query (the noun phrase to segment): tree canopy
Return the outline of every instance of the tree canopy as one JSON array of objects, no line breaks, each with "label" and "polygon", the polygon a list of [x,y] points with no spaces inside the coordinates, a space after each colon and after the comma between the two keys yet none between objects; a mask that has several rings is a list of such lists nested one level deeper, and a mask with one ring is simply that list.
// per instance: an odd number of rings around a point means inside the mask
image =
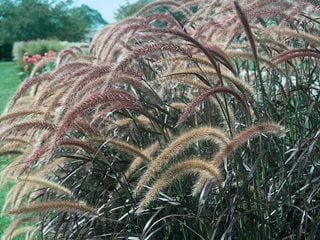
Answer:
[{"label": "tree canopy", "polygon": [[139,0],[135,3],[131,4],[128,2],[124,5],[120,6],[117,10],[114,15],[116,20],[119,21],[126,18],[131,16],[137,12],[142,8],[149,3],[153,2],[155,0]]},{"label": "tree canopy", "polygon": [[0,45],[7,44],[11,44],[15,41],[25,41],[29,40],[55,38],[60,40],[73,41],[80,41],[90,29],[106,23],[99,12],[85,5],[78,7],[72,6],[73,1],[61,1],[39,0],[0,0]]}]

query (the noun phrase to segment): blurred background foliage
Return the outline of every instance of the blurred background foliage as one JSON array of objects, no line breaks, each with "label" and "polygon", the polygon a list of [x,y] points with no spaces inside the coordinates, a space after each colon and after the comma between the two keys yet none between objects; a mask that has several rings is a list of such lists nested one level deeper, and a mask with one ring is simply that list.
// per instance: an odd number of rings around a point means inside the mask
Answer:
[{"label": "blurred background foliage", "polygon": [[72,7],[73,1],[59,1],[37,0],[22,0],[18,1],[8,0],[0,0],[0,60],[12,60],[12,48],[15,41],[24,41],[42,39],[52,39],[75,42],[82,41],[90,30],[106,24],[106,22],[98,11],[91,8],[85,5],[81,5],[80,7]]}]

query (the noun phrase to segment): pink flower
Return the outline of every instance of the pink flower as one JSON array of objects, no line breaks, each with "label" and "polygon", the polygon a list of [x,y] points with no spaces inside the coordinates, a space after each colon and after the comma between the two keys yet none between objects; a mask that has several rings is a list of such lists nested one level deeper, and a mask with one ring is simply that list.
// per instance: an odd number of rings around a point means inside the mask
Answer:
[{"label": "pink flower", "polygon": [[54,57],[56,54],[56,52],[52,50],[49,50],[47,54],[48,57]]},{"label": "pink flower", "polygon": [[29,58],[29,56],[28,55],[24,55],[23,58],[23,62],[28,62]]},{"label": "pink flower", "polygon": [[43,57],[41,55],[37,53],[38,54],[33,55],[33,58],[37,61],[41,59]]}]

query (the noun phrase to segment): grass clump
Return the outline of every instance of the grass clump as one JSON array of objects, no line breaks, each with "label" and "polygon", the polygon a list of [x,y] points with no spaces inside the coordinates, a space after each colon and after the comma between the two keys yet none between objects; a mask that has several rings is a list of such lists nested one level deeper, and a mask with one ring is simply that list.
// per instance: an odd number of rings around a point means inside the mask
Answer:
[{"label": "grass clump", "polygon": [[[124,238],[159,239],[254,239],[319,238],[319,158],[319,107],[320,89],[316,43],[319,27],[316,19],[319,9],[314,4],[302,1],[255,1],[251,3],[203,0],[199,1],[157,1],[140,10],[134,17],[108,26],[98,32],[88,48],[84,46],[66,49],[56,55],[56,69],[40,74],[33,74],[23,82],[7,106],[7,111],[1,116],[0,139],[3,148],[15,150],[18,156],[1,173],[3,184],[12,179],[21,179],[13,185],[5,209],[20,218],[31,217],[33,229],[26,229],[41,238],[62,239]],[[33,181],[42,184],[30,184],[27,176],[36,176]]]}]

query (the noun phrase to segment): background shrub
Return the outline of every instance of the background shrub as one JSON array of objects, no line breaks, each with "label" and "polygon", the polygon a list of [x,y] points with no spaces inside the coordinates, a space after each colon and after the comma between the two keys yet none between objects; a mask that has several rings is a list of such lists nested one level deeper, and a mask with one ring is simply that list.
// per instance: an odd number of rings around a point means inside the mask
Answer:
[{"label": "background shrub", "polygon": [[14,43],[13,52],[14,60],[18,61],[20,65],[21,64],[23,57],[26,52],[30,55],[40,54],[41,55],[51,50],[57,52],[58,52],[70,45],[71,43],[59,41],[60,40],[34,40],[32,41],[20,42],[16,42]]},{"label": "background shrub", "polygon": [[[64,41],[52,40],[33,40],[35,41],[19,42],[15,42],[13,48],[13,55],[15,60],[17,61],[19,70],[20,70],[20,74],[19,74],[22,79],[29,75],[34,67],[41,59],[49,57],[57,56],[60,51],[68,47],[73,46],[78,46],[83,43],[73,43]],[[48,71],[53,69],[54,65],[53,63],[47,63],[45,67],[42,71]]]}]

